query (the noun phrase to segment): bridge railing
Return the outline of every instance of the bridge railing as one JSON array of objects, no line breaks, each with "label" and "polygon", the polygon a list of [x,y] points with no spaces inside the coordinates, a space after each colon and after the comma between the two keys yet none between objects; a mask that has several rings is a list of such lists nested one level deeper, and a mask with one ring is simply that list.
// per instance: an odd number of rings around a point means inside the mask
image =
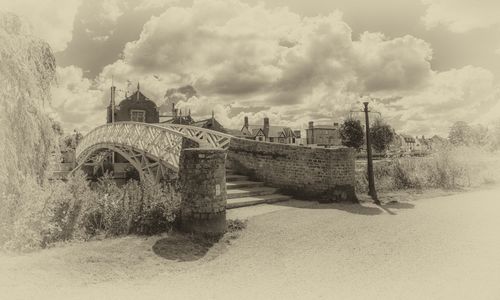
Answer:
[{"label": "bridge railing", "polygon": [[159,123],[158,125],[162,127],[167,128],[174,130],[194,139],[205,142],[213,148],[228,149],[231,139],[231,138],[235,138],[232,135],[226,134],[208,129],[188,125],[184,125],[163,123]]},{"label": "bridge railing", "polygon": [[155,158],[173,163],[178,161],[182,144],[182,139],[185,138],[191,139],[202,146],[210,146],[206,142],[192,138],[178,131],[153,124],[133,122],[118,122],[111,124],[106,124],[98,127],[89,132],[80,142],[76,149],[76,155],[78,162],[88,157],[90,151],[95,150],[96,145],[115,145],[128,146],[143,152]]}]

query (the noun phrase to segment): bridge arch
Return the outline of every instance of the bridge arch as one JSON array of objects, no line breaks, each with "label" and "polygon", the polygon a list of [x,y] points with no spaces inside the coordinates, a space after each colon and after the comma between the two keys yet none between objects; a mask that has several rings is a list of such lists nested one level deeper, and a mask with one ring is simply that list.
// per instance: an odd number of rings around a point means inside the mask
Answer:
[{"label": "bridge arch", "polygon": [[106,151],[113,151],[118,153],[131,163],[133,167],[137,169],[142,180],[146,176],[151,176],[157,180],[164,176],[168,169],[178,173],[180,153],[183,147],[221,148],[226,149],[232,136],[210,130],[191,126],[170,124],[153,124],[133,122],[117,122],[99,126],[88,133],[80,142],[76,150],[77,167],[73,171],[78,169],[90,160],[104,160]]}]

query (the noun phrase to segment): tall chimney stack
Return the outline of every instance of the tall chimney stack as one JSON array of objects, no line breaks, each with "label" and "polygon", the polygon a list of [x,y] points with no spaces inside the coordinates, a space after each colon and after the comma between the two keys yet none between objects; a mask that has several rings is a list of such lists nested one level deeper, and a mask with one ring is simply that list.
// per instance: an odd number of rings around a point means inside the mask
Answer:
[{"label": "tall chimney stack", "polygon": [[113,123],[115,122],[115,100],[116,88],[113,84],[111,87],[111,97],[110,101],[111,111],[111,115],[110,122]]},{"label": "tall chimney stack", "polygon": [[248,117],[246,115],[244,118],[244,127],[248,129],[249,125]]},{"label": "tall chimney stack", "polygon": [[309,122],[309,127],[307,128],[312,129],[314,128],[314,122],[312,121]]},{"label": "tall chimney stack", "polygon": [[264,125],[263,129],[266,141],[268,141],[269,133],[269,127],[270,127],[269,123],[269,119],[270,118],[266,117],[264,119]]}]

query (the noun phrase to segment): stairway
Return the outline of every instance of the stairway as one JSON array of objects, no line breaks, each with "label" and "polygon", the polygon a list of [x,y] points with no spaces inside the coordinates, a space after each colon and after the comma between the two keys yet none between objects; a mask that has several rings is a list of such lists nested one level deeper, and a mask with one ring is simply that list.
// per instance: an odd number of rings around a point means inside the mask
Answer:
[{"label": "stairway", "polygon": [[278,194],[276,188],[264,186],[263,182],[250,181],[247,176],[235,174],[233,170],[230,169],[226,169],[226,179],[227,201],[226,209],[230,209],[254,205],[274,203],[291,199],[291,197],[286,195]]}]

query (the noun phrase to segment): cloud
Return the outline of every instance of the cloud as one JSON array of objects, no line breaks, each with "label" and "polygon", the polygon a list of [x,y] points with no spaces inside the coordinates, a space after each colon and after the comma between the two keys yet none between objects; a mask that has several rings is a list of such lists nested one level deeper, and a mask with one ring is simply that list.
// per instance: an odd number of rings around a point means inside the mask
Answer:
[{"label": "cloud", "polygon": [[[163,89],[191,84],[202,95],[216,98],[227,105],[236,101],[251,103],[255,106],[295,106],[309,109],[318,104],[325,106],[330,110],[342,100],[330,98],[341,96],[345,91],[354,93],[363,92],[411,90],[424,83],[431,72],[430,63],[432,52],[429,45],[422,40],[409,36],[391,39],[377,33],[364,33],[358,42],[352,39],[350,27],[343,21],[341,13],[336,12],[326,16],[303,18],[285,8],[270,9],[262,5],[252,6],[236,1],[195,1],[191,7],[171,7],[145,24],[139,39],[126,45],[122,59],[103,69],[102,77],[108,77],[112,74],[119,74],[125,78],[151,83],[161,81],[151,79],[151,73],[162,79]],[[318,103],[317,99],[327,100],[327,105]],[[312,94],[320,97],[312,99]]]},{"label": "cloud", "polygon": [[66,132],[76,129],[83,131],[87,131],[97,126],[106,122],[106,114],[107,100],[104,92],[93,88],[90,80],[83,77],[83,73],[80,68],[73,66],[59,67],[56,69],[57,83],[51,88],[52,100],[50,104],[50,113],[53,118],[60,122]]},{"label": "cloud", "polygon": [[500,24],[500,19],[497,17],[500,10],[500,2],[496,0],[483,0],[479,1],[475,0],[421,0],[427,7],[426,12],[422,19],[427,28],[432,28],[442,24],[452,32],[461,33],[480,28],[485,28]]},{"label": "cloud", "polygon": [[[104,68],[95,83],[95,91],[76,93],[77,97],[102,101],[102,91],[109,90],[112,76],[118,88],[118,97],[135,90],[136,83],[140,82],[142,92],[168,110],[172,99],[165,92],[190,85],[197,93],[174,98],[183,113],[190,109],[196,119],[207,117],[214,111],[218,120],[230,128],[240,128],[245,113],[257,124],[266,115],[272,123],[304,128],[310,120],[320,123],[331,123],[340,121],[352,111],[361,109],[360,93],[386,99],[372,104],[398,131],[426,135],[446,132],[450,123],[460,119],[477,123],[498,101],[498,87],[491,72],[481,68],[471,66],[440,72],[433,70],[431,66],[433,51],[429,43],[413,36],[389,37],[380,33],[366,32],[353,39],[351,29],[344,21],[340,12],[312,17],[303,17],[284,8],[269,8],[262,4],[250,5],[234,0],[230,1],[207,0],[194,2],[188,7],[165,7],[162,13],[151,18],[144,26],[139,38],[125,46],[122,57]],[[104,123],[104,117],[98,120],[95,116],[98,106],[104,116],[103,103],[81,109],[95,110],[92,114],[92,120],[85,120],[85,124]],[[91,84],[82,79],[78,71],[71,70],[74,80],[83,86]]]},{"label": "cloud", "polygon": [[479,67],[467,66],[462,68],[441,72],[436,72],[432,75],[428,85],[412,95],[408,95],[394,100],[389,103],[377,103],[375,108],[393,119],[393,124],[413,133],[434,134],[438,133],[446,136],[449,128],[455,121],[465,121],[471,123],[481,123],[485,124],[490,121],[484,117],[491,114],[491,109],[500,104],[500,88],[495,82],[493,74],[489,71]]},{"label": "cloud", "polygon": [[0,7],[4,10],[17,14],[27,20],[32,26],[32,30],[34,34],[48,42],[55,52],[64,50],[72,38],[73,25],[74,19],[82,0],[67,0],[63,1],[53,0],[42,1],[32,0],[18,0],[14,1],[8,0],[0,0]]}]

